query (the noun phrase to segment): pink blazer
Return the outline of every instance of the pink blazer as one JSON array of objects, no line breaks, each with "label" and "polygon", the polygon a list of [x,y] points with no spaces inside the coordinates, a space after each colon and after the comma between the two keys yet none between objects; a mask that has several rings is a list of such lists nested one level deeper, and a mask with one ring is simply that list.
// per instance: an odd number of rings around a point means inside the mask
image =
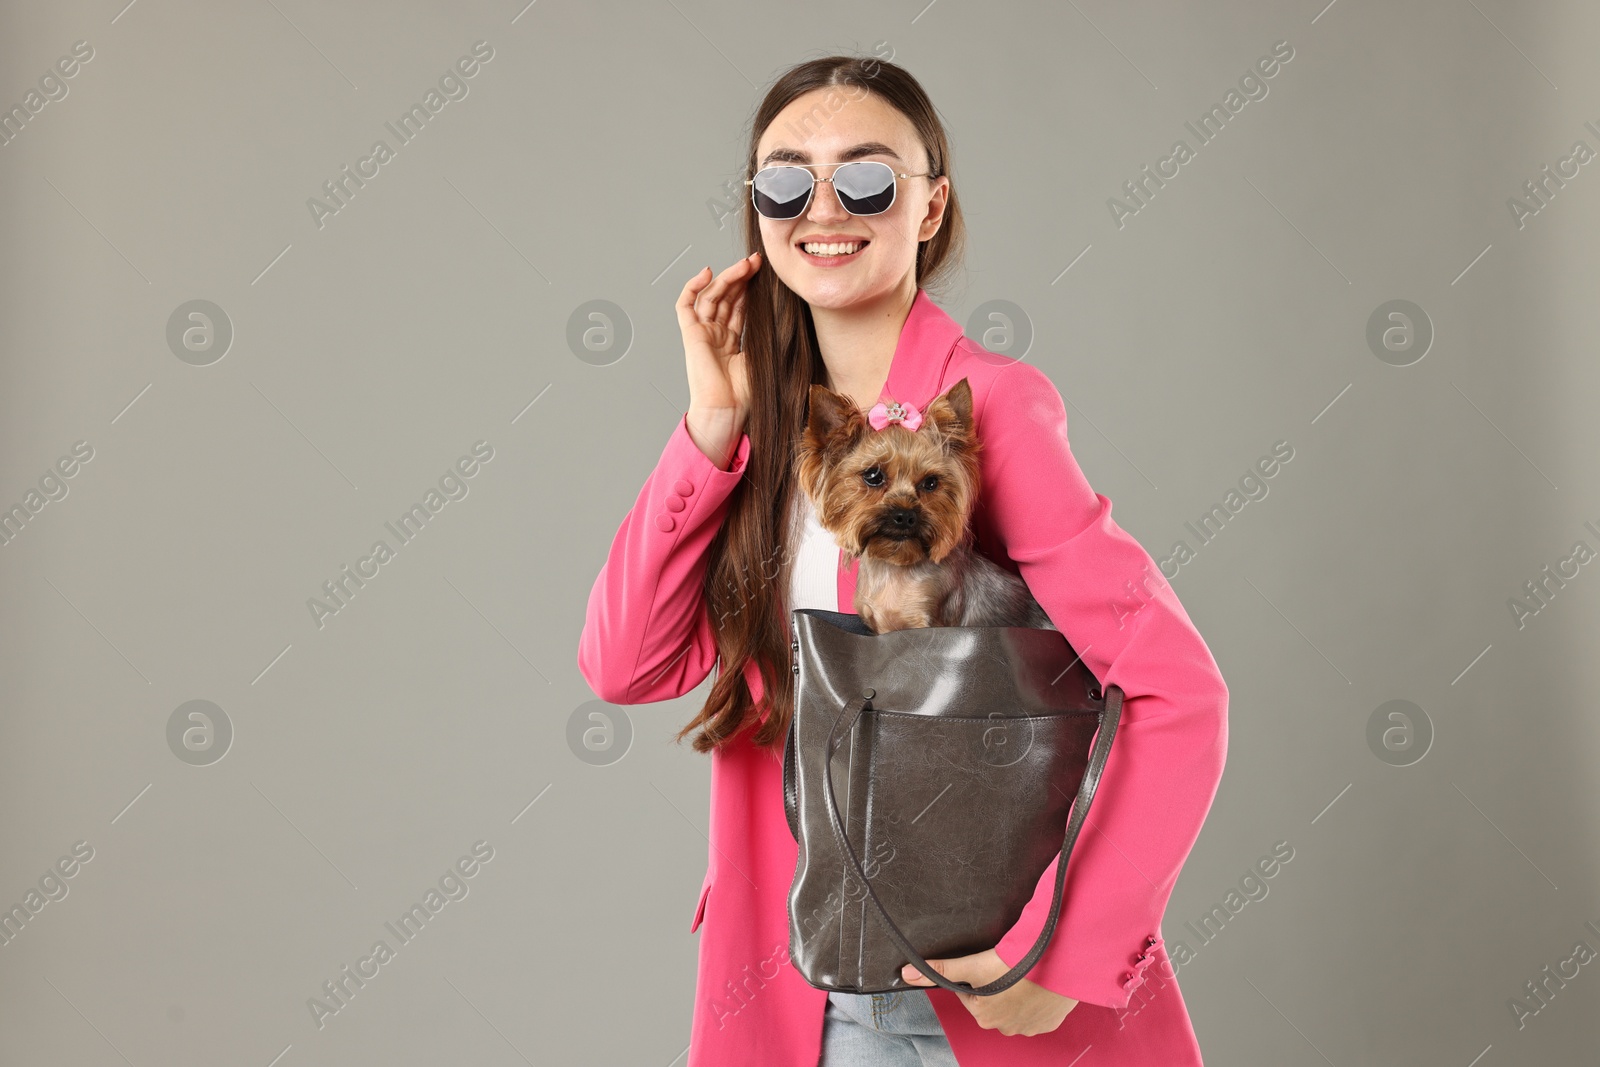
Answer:
[{"label": "pink blazer", "polygon": [[[927,991],[962,1067],[1199,1066],[1201,1057],[1160,931],[1165,905],[1214,797],[1225,759],[1227,689],[1211,653],[1150,555],[1112,520],[1110,500],[1092,490],[1069,449],[1065,404],[1049,377],[1036,367],[982,350],[920,289],[898,342],[884,396],[923,407],[964,376],[971,384],[982,451],[981,498],[974,519],[978,550],[1022,576],[1042,606],[1103,685],[1118,684],[1126,693],[1122,721],[1087,826],[1070,857],[1062,910],[1052,941],[1026,979],[1080,1002],[1056,1031],[1030,1037],[980,1028],[955,994],[934,986]],[[711,760],[709,864],[690,930],[701,930],[688,1067],[816,1067],[827,991],[810,986],[790,963],[787,897],[798,858],[783,806],[781,756],[751,746],[747,735]],[[709,548],[747,463],[751,440],[744,434],[730,471],[720,470],[695,446],[681,419],[617,534],[589,598],[577,655],[578,668],[600,698],[620,705],[664,701],[686,694],[706,680],[717,658],[702,586]],[[1021,918],[995,949],[1009,966],[1026,953],[1047,917],[1056,865],[1051,863]],[[838,608],[853,612],[856,567],[838,574]],[[744,671],[762,718],[769,712],[758,670]]]}]

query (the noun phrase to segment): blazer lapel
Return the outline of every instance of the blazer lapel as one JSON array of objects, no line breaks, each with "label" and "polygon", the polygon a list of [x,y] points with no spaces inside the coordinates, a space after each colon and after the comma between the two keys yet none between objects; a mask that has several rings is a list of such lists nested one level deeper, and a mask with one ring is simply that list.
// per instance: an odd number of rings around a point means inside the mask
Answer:
[{"label": "blazer lapel", "polygon": [[895,400],[912,404],[922,410],[949,386],[943,380],[957,343],[963,335],[962,327],[931,299],[925,290],[919,289],[901,333],[884,391],[880,399]]},{"label": "blazer lapel", "polygon": [[[879,399],[909,403],[922,410],[947,388],[943,380],[957,343],[963,335],[962,327],[931,299],[925,290],[919,288],[898,341],[887,382]],[[838,611],[853,613],[859,563],[858,559],[847,568],[837,567]]]}]

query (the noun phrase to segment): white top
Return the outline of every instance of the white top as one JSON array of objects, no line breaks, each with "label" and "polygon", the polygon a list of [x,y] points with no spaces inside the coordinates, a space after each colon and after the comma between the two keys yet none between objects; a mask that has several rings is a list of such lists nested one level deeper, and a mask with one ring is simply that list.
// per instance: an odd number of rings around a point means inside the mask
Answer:
[{"label": "white top", "polygon": [[819,608],[831,611],[839,611],[837,580],[841,551],[833,536],[820,523],[809,497],[799,489],[795,491],[797,519],[803,523],[792,569],[790,596],[790,610],[801,608]]}]

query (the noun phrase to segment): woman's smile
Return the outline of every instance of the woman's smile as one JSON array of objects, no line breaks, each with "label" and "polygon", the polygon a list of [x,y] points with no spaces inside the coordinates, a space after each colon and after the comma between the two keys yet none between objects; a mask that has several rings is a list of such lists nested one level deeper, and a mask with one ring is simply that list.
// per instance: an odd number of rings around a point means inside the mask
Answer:
[{"label": "woman's smile", "polygon": [[804,261],[822,267],[837,267],[857,260],[871,242],[867,239],[839,234],[823,234],[804,238],[795,244]]}]

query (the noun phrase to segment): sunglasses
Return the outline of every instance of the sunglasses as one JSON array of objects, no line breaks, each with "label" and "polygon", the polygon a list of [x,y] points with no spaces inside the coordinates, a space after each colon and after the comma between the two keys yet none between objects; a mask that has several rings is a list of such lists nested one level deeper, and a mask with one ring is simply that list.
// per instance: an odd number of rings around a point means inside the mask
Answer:
[{"label": "sunglasses", "polygon": [[857,161],[840,164],[813,164],[809,166],[835,166],[832,177],[818,180],[807,166],[780,165],[763,168],[744,183],[750,187],[753,205],[761,216],[775,220],[789,220],[798,217],[806,210],[818,182],[830,182],[842,206],[855,216],[868,216],[886,212],[895,203],[898,178],[931,177],[935,175],[897,173],[887,164],[875,161]]}]

